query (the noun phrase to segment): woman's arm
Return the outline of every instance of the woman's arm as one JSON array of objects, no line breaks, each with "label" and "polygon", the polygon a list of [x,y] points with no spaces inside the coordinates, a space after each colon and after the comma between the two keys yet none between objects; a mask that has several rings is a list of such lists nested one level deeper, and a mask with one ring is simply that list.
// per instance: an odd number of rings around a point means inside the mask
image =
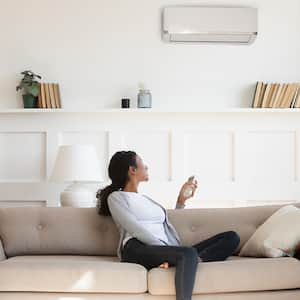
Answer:
[{"label": "woman's arm", "polygon": [[165,245],[165,243],[159,239],[155,237],[152,233],[143,227],[138,221],[135,215],[130,212],[128,205],[125,199],[121,196],[115,193],[113,193],[108,196],[107,202],[108,200],[108,205],[113,219],[117,223],[122,227],[132,236],[145,243],[149,245]]}]

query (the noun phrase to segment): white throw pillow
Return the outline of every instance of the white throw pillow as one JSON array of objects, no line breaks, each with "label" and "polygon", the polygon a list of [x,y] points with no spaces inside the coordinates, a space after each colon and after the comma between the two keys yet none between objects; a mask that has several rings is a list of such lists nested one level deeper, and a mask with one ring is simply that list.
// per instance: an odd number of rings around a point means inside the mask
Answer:
[{"label": "white throw pillow", "polygon": [[286,205],[279,209],[273,214],[261,225],[257,229],[241,249],[238,255],[241,256],[270,257],[293,256],[297,247],[300,242],[300,209],[293,205]]}]

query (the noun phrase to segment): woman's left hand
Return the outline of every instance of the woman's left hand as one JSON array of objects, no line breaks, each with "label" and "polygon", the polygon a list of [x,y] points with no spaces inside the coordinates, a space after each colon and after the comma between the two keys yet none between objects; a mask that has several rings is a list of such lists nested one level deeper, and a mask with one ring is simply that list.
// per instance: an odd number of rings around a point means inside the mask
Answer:
[{"label": "woman's left hand", "polygon": [[[195,180],[194,182],[188,182],[188,181],[184,183],[180,190],[178,198],[178,202],[183,203],[188,199],[194,196],[195,190],[197,189],[198,185],[198,183],[196,179]],[[192,189],[192,194],[189,196],[187,197],[183,195],[184,191],[189,185]]]}]

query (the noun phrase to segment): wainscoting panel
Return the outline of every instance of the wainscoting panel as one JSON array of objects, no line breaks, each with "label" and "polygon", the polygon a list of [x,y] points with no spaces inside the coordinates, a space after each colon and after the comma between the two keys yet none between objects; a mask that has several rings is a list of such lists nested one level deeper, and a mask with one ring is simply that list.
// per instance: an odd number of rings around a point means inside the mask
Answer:
[{"label": "wainscoting panel", "polygon": [[199,131],[189,130],[184,135],[183,141],[184,153],[184,176],[188,177],[192,174],[197,174],[198,180],[201,182],[209,181],[220,182],[233,181],[232,154],[232,133],[229,131]]},{"label": "wainscoting panel", "polygon": [[168,181],[171,179],[170,144],[170,131],[159,130],[153,131],[155,130],[132,130],[131,132],[127,132],[122,134],[122,149],[127,150],[134,149],[142,158],[144,162],[148,167],[148,172],[150,176],[151,173],[152,180],[153,182]]},{"label": "wainscoting panel", "polygon": [[281,185],[297,181],[296,160],[296,135],[295,131],[262,131],[247,131],[241,136],[238,143],[236,156],[237,162],[237,181],[240,182],[256,183],[261,182],[271,182],[276,185],[281,183]]},{"label": "wainscoting panel", "polygon": [[45,150],[46,136],[46,132],[7,131],[0,131],[0,182],[39,182],[45,180],[46,163],[46,154]]},{"label": "wainscoting panel", "polygon": [[110,183],[107,170],[110,159],[117,150],[135,150],[147,165],[149,170],[149,181],[140,183],[139,191],[148,195],[168,208],[174,208],[180,188],[191,174],[198,177],[198,188],[194,197],[186,201],[186,208],[203,207],[226,207],[299,202],[300,190],[299,176],[300,162],[299,157],[300,141],[299,137],[300,127],[299,114],[285,113],[218,112],[153,112],[144,110],[132,112],[128,111],[72,112],[58,113],[38,112],[18,114],[18,112],[0,114],[0,206],[38,205],[59,206],[60,192],[69,184],[65,183],[54,183],[49,180],[54,164],[59,145],[78,143],[95,145],[105,178],[104,182],[89,185],[94,192]]}]

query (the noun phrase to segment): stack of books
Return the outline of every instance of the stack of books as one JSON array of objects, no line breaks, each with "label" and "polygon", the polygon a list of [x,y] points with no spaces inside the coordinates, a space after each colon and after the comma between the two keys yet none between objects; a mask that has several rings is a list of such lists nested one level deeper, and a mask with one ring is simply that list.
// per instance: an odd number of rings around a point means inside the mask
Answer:
[{"label": "stack of books", "polygon": [[300,83],[271,83],[257,82],[255,91],[252,103],[252,107],[257,108],[300,108]]},{"label": "stack of books", "polygon": [[38,97],[38,108],[62,108],[59,87],[60,86],[56,83],[40,83],[40,89]]}]

